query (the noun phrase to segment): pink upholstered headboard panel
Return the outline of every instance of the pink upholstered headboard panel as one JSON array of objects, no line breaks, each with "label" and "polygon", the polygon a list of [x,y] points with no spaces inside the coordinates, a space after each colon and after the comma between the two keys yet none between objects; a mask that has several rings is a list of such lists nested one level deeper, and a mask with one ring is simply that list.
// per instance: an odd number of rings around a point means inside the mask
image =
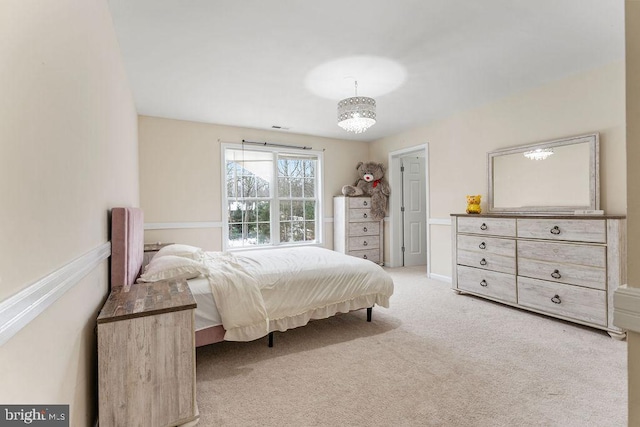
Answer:
[{"label": "pink upholstered headboard panel", "polygon": [[144,222],[142,209],[138,208],[113,208],[112,213],[111,242],[112,246],[111,267],[111,289],[126,285],[133,284],[139,275],[144,255]]}]

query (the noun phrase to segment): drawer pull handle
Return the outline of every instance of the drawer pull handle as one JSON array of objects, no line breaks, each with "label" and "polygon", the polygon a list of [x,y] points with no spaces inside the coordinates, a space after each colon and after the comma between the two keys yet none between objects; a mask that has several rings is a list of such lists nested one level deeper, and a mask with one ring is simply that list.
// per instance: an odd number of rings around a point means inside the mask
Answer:
[{"label": "drawer pull handle", "polygon": [[486,280],[483,279],[480,283],[481,286],[483,287],[487,287],[488,285],[486,281]]},{"label": "drawer pull handle", "polygon": [[368,245],[367,241],[364,241],[363,244],[363,246],[368,246]]},{"label": "drawer pull handle", "polygon": [[482,223],[482,225],[480,227],[481,230],[487,230],[488,227],[487,226],[485,223]]},{"label": "drawer pull handle", "polygon": [[365,214],[364,212],[363,217],[366,218],[368,217],[366,212]]},{"label": "drawer pull handle", "polygon": [[561,231],[558,226],[554,226],[550,231],[551,234],[558,235],[562,232]]},{"label": "drawer pull handle", "polygon": [[486,245],[485,242],[481,242],[481,244],[479,246],[480,249],[486,249]]},{"label": "drawer pull handle", "polygon": [[480,265],[485,266],[487,265],[487,261],[483,258],[482,260],[481,258]]},{"label": "drawer pull handle", "polygon": [[368,206],[368,202],[367,201],[363,201],[363,206]]},{"label": "drawer pull handle", "polygon": [[555,304],[561,304],[561,300],[559,296],[559,295],[555,294],[557,295],[553,295],[555,296],[551,298],[551,301]]},{"label": "drawer pull handle", "polygon": [[366,254],[364,255],[363,256],[364,259],[368,259],[367,255]]},{"label": "drawer pull handle", "polygon": [[363,230],[365,232],[369,231],[368,230],[367,227],[364,227]]},{"label": "drawer pull handle", "polygon": [[561,277],[561,273],[560,275],[559,270],[555,269],[557,270],[555,270],[551,273],[551,277],[556,279],[560,279]]}]

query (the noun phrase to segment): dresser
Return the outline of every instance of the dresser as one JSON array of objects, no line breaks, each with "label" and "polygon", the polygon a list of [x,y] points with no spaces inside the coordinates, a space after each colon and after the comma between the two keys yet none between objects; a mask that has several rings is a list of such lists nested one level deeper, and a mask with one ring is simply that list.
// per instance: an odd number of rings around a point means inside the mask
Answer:
[{"label": "dresser", "polygon": [[196,399],[194,310],[197,305],[185,280],[135,284],[115,289],[110,294],[97,319],[98,341],[98,375],[99,423],[101,427],[116,426],[163,426],[194,425],[198,418]]},{"label": "dresser", "polygon": [[627,334],[613,324],[613,295],[615,290],[626,281],[626,218],[621,216],[588,216],[474,215],[452,214],[453,286],[454,291],[478,296],[546,315],[605,330],[614,338],[624,339]]},{"label": "dresser", "polygon": [[369,260],[382,265],[383,261],[383,220],[373,220],[371,213],[371,197],[356,197],[336,196],[333,201],[334,205],[334,250],[349,255]]}]

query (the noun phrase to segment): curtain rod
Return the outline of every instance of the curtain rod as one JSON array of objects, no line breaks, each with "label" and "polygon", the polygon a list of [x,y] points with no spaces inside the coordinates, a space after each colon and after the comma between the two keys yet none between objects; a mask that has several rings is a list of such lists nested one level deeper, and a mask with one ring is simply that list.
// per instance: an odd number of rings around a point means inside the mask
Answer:
[{"label": "curtain rod", "polygon": [[242,143],[252,144],[266,146],[273,146],[290,148],[306,150],[310,150],[314,149],[312,147],[302,146],[298,146],[282,144],[266,142],[261,142],[249,141],[242,139]]}]

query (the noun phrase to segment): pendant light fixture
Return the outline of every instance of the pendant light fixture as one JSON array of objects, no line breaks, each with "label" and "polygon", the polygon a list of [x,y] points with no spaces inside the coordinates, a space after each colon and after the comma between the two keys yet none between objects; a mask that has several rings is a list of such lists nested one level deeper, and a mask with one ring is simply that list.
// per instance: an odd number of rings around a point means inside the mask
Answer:
[{"label": "pendant light fixture", "polygon": [[338,104],[337,113],[338,125],[347,131],[358,134],[364,132],[376,123],[376,102],[373,98],[367,97],[359,97],[357,93],[358,84],[355,80],[355,96],[341,100]]}]

